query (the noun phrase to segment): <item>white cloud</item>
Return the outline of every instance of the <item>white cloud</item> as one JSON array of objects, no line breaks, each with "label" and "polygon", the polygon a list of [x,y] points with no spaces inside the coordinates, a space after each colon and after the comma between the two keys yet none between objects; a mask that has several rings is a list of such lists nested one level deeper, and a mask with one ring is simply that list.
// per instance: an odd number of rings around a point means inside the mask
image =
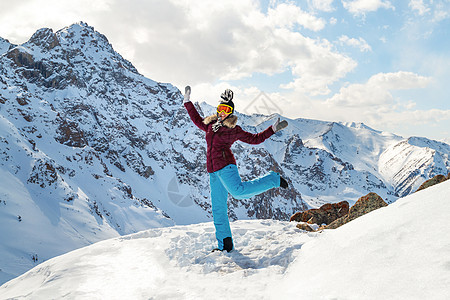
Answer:
[{"label": "white cloud", "polygon": [[57,30],[76,22],[81,21],[89,21],[91,14],[104,14],[108,9],[108,5],[107,1],[92,1],[88,0],[72,1],[57,0],[39,1],[26,0],[22,1],[7,2],[3,1],[0,5],[0,36],[8,39],[12,42],[18,44],[27,41],[36,30],[44,27],[53,28]]},{"label": "white cloud", "polygon": [[281,86],[284,88],[293,89],[312,95],[327,95],[330,91],[328,86],[333,83],[342,78],[356,67],[357,63],[351,58],[339,53],[332,51],[331,46],[326,40],[319,44],[308,39],[305,40],[309,43],[309,51],[308,56],[304,57],[299,56],[291,61],[291,69],[294,76],[294,80],[287,84]]},{"label": "white cloud", "polygon": [[432,21],[437,23],[447,19],[450,18],[450,12],[449,5],[449,1],[445,1],[447,2],[445,4],[441,2],[436,4],[436,6],[434,12]]},{"label": "white cloud", "polygon": [[[343,77],[356,66],[356,62],[350,58],[337,52],[326,40],[312,39],[297,31],[299,26],[315,31],[323,29],[326,23],[324,20],[306,12],[291,2],[272,5],[264,14],[258,2],[251,0],[236,1],[232,0],[205,0],[201,1],[167,0],[140,1],[134,0],[127,2],[116,0],[93,1],[83,0],[82,5],[65,0],[51,0],[41,7],[39,1],[28,1],[31,6],[23,5],[15,5],[8,13],[0,14],[0,28],[4,28],[2,20],[23,15],[28,18],[27,26],[34,27],[27,38],[36,30],[37,23],[42,27],[52,27],[57,30],[78,21],[83,20],[108,37],[115,49],[134,64],[139,71],[149,78],[182,86],[188,83],[192,85],[203,82],[214,82],[222,80],[237,80],[250,77],[257,72],[270,75],[291,71],[293,80],[282,87],[303,91],[313,95],[329,93],[328,86]],[[55,19],[46,17],[40,11],[49,12]],[[326,1],[321,4],[331,3]]]},{"label": "white cloud", "polygon": [[[245,88],[234,86],[226,82],[221,82],[217,84],[203,83],[193,86],[191,99],[195,102],[205,102],[215,107],[220,100],[220,94],[226,89],[231,89],[234,93],[234,97],[233,101],[237,112],[248,114],[256,113],[269,115],[273,113],[278,113],[287,116],[288,111],[293,107],[291,106],[286,106],[286,99],[279,93],[270,93],[262,91],[255,87]],[[207,115],[214,113],[214,111],[206,111],[202,114]]]},{"label": "white cloud", "polygon": [[334,0],[308,0],[309,5],[313,8],[317,10],[327,12],[331,12],[335,10],[335,9],[332,4],[333,4]]},{"label": "white cloud", "polygon": [[425,88],[432,79],[409,72],[397,72],[395,73],[380,73],[373,76],[364,84],[350,84],[342,88],[340,92],[326,100],[311,99],[305,98],[303,94],[296,92],[283,96],[290,101],[285,101],[289,107],[284,114],[288,117],[294,118],[299,117],[330,121],[353,122],[362,122],[373,128],[405,136],[420,135],[432,138],[442,138],[450,124],[450,109],[422,108],[417,108],[417,102],[412,100],[400,100],[393,95],[393,91]]},{"label": "white cloud", "polygon": [[[267,14],[262,13],[260,7],[250,0],[236,2],[230,0],[218,1],[186,2],[173,0],[161,2],[161,6],[139,7],[140,12],[145,12],[145,22],[143,17],[110,24],[108,36],[117,43],[118,50],[127,49],[128,45],[135,45],[131,53],[124,53],[124,56],[140,63],[136,67],[148,77],[158,80],[171,82],[175,84],[188,82],[193,85],[202,82],[214,82],[218,80],[236,80],[249,77],[256,72],[271,75],[288,71],[292,72],[293,80],[283,87],[297,89],[313,94],[329,94],[328,85],[343,77],[356,66],[356,62],[350,58],[335,51],[331,45],[324,40],[317,40],[306,37],[294,29],[296,24],[312,30],[320,30],[326,22],[303,11],[293,4],[280,4],[269,9]],[[127,10],[126,5],[122,5],[119,10]],[[135,32],[134,36],[122,32]],[[133,15],[133,11],[124,15]],[[139,43],[145,39],[148,43]],[[115,11],[119,4],[115,3]]]},{"label": "white cloud", "polygon": [[197,84],[192,86],[191,100],[195,102],[205,102],[213,106],[217,106],[220,100],[220,95],[225,89],[229,89],[233,90],[235,99],[236,110],[238,110],[240,106],[239,104],[242,98],[241,89],[226,82],[220,82],[216,84],[207,83],[203,83]]},{"label": "white cloud", "polygon": [[417,12],[421,16],[429,12],[430,10],[430,8],[426,6],[423,2],[423,0],[410,0],[409,4],[408,5],[411,9]]},{"label": "white cloud", "polygon": [[422,88],[426,87],[430,82],[431,79],[426,77],[420,76],[411,72],[402,72],[390,73],[381,73],[374,75],[364,84],[351,84],[340,89],[339,93],[327,100],[327,103],[334,106],[367,108],[377,106],[384,106],[394,103],[394,98],[390,92],[394,90],[400,90]]},{"label": "white cloud", "polygon": [[307,29],[318,31],[323,29],[325,25],[325,21],[310,14],[304,11],[299,7],[291,3],[282,3],[274,8],[269,8],[268,12],[268,16],[269,22],[276,26],[289,28],[292,29],[296,25],[300,25]]},{"label": "white cloud", "polygon": [[450,110],[430,109],[424,109],[420,110],[403,110],[401,111],[389,110],[385,112],[373,112],[367,119],[375,126],[385,131],[396,133],[406,137],[413,136],[424,136],[428,138],[437,139],[442,138],[442,136],[448,136],[448,126],[450,122]]},{"label": "white cloud", "polygon": [[[399,89],[412,89],[425,87],[430,79],[406,72],[375,74],[366,84],[369,87],[349,85],[347,90],[343,87],[340,97],[350,94],[354,91],[363,100],[357,101],[355,95],[350,99],[351,103],[346,103],[339,101],[322,100],[310,98],[298,91],[291,91],[284,94],[268,94],[270,98],[278,102],[283,111],[283,116],[290,118],[307,118],[317,120],[349,122],[362,122],[375,129],[406,136],[419,135],[438,139],[445,135],[448,130],[450,122],[450,109],[417,108],[416,101],[403,101],[394,97],[391,93],[396,89],[395,85],[399,83]],[[253,95],[257,95],[256,90]]]},{"label": "white cloud", "polygon": [[342,35],[339,39],[339,40],[343,45],[347,45],[358,48],[361,52],[365,52],[372,51],[371,47],[370,46],[364,39],[360,37],[359,39],[351,38],[345,35]]},{"label": "white cloud", "polygon": [[393,9],[394,11],[395,7],[390,3],[392,2],[385,0],[360,0],[346,1],[342,0],[343,5],[345,9],[346,9],[351,13],[357,15],[363,15],[367,12],[372,12],[376,11],[381,8],[388,9]]},{"label": "white cloud", "polygon": [[[422,0],[409,0],[408,6],[412,11],[417,18],[417,16],[424,17],[420,20],[426,24],[431,23],[438,23],[450,18],[450,1],[446,0],[439,0],[429,1],[426,3]],[[416,26],[415,22],[417,22],[416,18],[410,22]]]}]

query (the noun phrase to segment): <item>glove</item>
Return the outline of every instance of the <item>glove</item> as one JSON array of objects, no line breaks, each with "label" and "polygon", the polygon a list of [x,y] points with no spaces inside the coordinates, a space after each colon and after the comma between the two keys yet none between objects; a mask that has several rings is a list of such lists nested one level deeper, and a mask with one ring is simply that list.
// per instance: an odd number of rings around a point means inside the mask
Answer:
[{"label": "glove", "polygon": [[191,102],[190,101],[191,88],[190,86],[186,86],[185,89],[185,91],[183,103]]},{"label": "glove", "polygon": [[280,122],[280,118],[278,118],[276,122],[272,125],[272,128],[275,133],[287,127],[288,126],[288,122],[285,120],[284,120]]}]

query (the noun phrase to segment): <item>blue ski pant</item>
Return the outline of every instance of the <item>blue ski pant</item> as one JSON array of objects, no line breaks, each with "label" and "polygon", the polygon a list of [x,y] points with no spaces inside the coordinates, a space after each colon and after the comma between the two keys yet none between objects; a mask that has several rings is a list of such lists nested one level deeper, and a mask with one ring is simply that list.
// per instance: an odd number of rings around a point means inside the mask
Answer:
[{"label": "blue ski pant", "polygon": [[235,199],[246,199],[254,196],[273,188],[280,186],[280,174],[272,171],[268,174],[254,180],[243,182],[241,179],[236,165],[231,164],[213,173],[209,173],[210,177],[210,182],[212,209],[213,216],[216,233],[216,238],[218,242],[218,248],[223,251],[223,238],[232,237],[228,216],[227,198],[229,192]]}]

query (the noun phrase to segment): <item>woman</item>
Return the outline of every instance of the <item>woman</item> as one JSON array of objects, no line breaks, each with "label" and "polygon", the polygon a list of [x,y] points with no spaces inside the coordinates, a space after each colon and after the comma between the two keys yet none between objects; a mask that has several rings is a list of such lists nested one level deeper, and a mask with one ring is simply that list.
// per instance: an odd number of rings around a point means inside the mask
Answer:
[{"label": "woman", "polygon": [[236,125],[238,119],[234,114],[233,92],[228,89],[221,95],[221,101],[217,108],[216,114],[203,119],[199,114],[190,100],[191,89],[188,85],[185,89],[184,104],[191,119],[197,127],[206,132],[207,152],[207,170],[210,176],[210,182],[212,209],[217,241],[218,241],[218,248],[213,250],[227,251],[230,252],[233,248],[233,244],[231,231],[228,216],[227,198],[229,192],[235,199],[246,199],[276,187],[288,188],[288,183],[277,173],[272,171],[266,176],[250,181],[242,182],[239,175],[234,156],[230,149],[231,145],[238,140],[251,144],[260,144],[276,132],[283,129],[288,125],[286,121],[277,120],[276,123],[260,133],[254,134],[244,131],[240,126]]}]

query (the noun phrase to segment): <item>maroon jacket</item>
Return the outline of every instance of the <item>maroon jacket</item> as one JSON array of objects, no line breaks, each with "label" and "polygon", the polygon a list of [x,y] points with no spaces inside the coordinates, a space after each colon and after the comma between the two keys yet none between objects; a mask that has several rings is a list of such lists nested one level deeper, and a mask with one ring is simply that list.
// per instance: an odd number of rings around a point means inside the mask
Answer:
[{"label": "maroon jacket", "polygon": [[217,171],[230,164],[236,164],[236,161],[230,148],[233,143],[238,140],[251,144],[260,144],[275,133],[270,125],[265,131],[255,134],[244,131],[240,126],[236,125],[237,121],[237,117],[233,115],[224,120],[222,127],[215,133],[212,129],[212,124],[215,123],[218,117],[217,115],[213,115],[204,119],[198,113],[192,102],[188,102],[184,104],[191,119],[197,127],[206,132],[205,136],[207,144],[207,171],[210,173]]}]

